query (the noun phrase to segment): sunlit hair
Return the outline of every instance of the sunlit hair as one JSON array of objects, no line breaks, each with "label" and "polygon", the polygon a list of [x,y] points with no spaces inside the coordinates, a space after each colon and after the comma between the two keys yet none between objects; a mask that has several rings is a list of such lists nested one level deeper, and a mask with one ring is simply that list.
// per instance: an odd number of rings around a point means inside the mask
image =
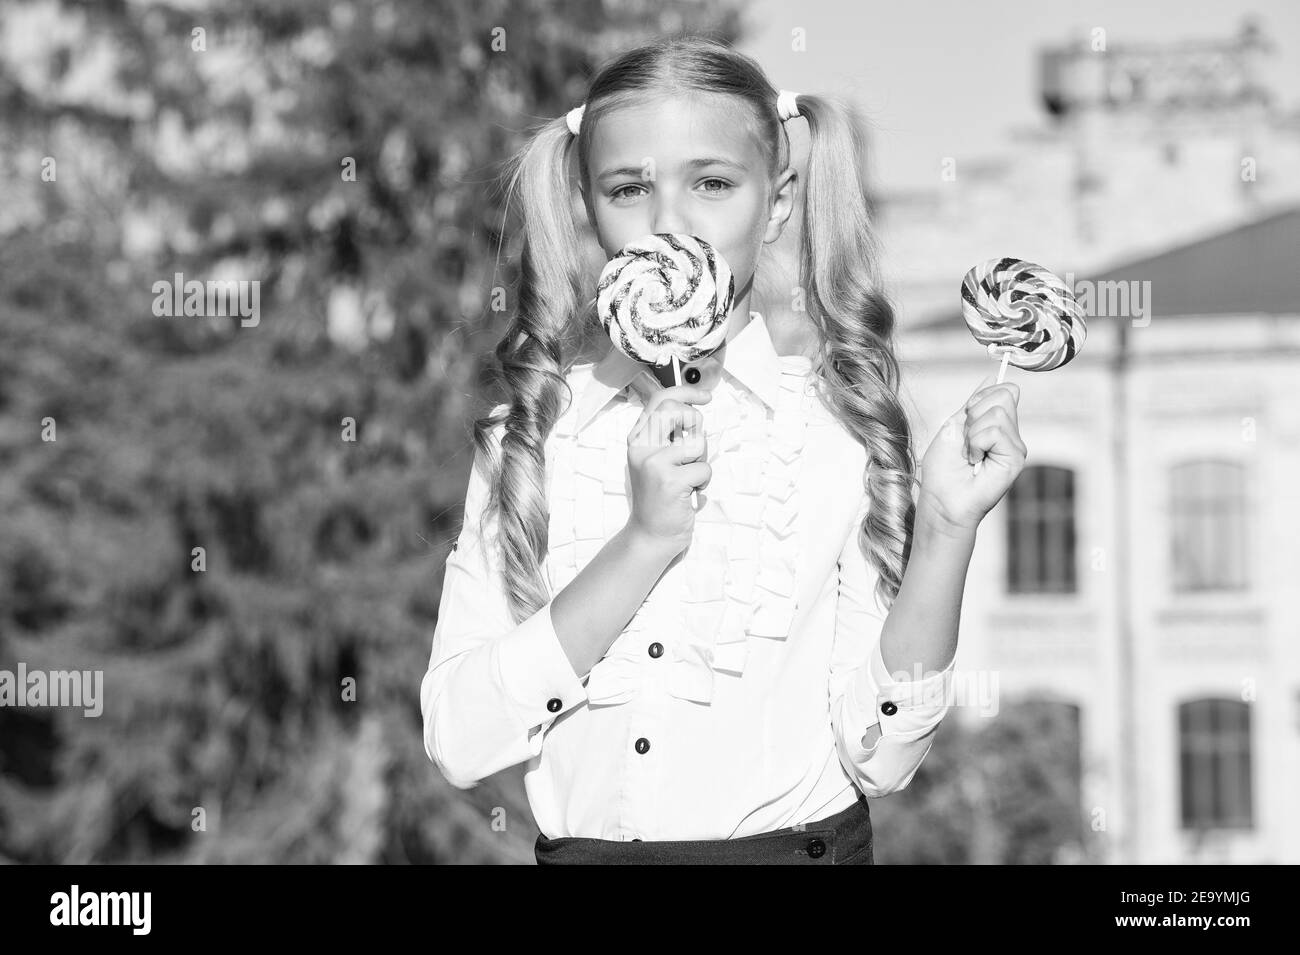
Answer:
[{"label": "sunlit hair", "polygon": [[[678,37],[629,50],[609,62],[591,79],[578,137],[571,136],[563,113],[540,127],[510,161],[507,203],[516,196],[524,234],[516,309],[495,354],[508,400],[475,422],[474,442],[491,466],[483,522],[496,521],[505,592],[513,619],[520,623],[551,599],[542,564],[549,543],[545,444],[557,420],[572,399],[565,379],[574,361],[600,331],[594,300],[595,276],[587,274],[575,214],[580,207],[570,176],[571,148],[576,149],[577,173],[586,183],[592,131],[610,111],[658,97],[708,92],[736,98],[736,121],[749,123],[766,156],[770,183],[789,164],[790,142],[776,109],[777,92],[754,60],[709,37]],[[798,110],[810,129],[799,267],[805,310],[820,340],[813,374],[821,400],[869,454],[863,479],[871,502],[857,536],[864,556],[880,575],[876,594],[887,608],[897,594],[910,548],[915,468],[909,424],[898,398],[899,371],[893,348],[894,311],[879,285],[877,244],[871,224],[865,183],[866,143],[862,119],[843,99],[799,93]]]}]

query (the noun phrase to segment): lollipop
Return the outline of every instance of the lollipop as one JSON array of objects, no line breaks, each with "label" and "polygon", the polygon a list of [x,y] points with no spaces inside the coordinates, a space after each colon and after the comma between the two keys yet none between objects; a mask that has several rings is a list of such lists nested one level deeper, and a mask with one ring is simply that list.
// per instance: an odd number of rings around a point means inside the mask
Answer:
[{"label": "lollipop", "polygon": [[[1087,335],[1084,315],[1071,290],[1059,277],[1041,266],[1013,257],[990,260],[971,269],[964,278],[961,289],[963,317],[973,337],[986,346],[990,356],[1002,358],[996,382],[1001,383],[1004,379],[1008,362],[1029,371],[1046,371],[1065,365],[1081,348]],[[975,463],[973,473],[978,474],[983,460]]]},{"label": "lollipop", "polygon": [[[676,384],[681,384],[680,364],[709,356],[724,344],[734,293],[734,278],[728,265],[713,247],[698,236],[666,233],[645,236],[625,245],[604,267],[597,286],[597,313],[615,348],[638,362],[658,366],[671,363]],[[698,493],[692,490],[692,504],[698,508]]]},{"label": "lollipop", "polygon": [[636,361],[661,366],[673,359],[689,363],[714,352],[724,343],[735,283],[727,263],[707,242],[696,236],[664,233],[645,236],[624,246],[604,267],[597,288],[597,312],[615,347]]}]

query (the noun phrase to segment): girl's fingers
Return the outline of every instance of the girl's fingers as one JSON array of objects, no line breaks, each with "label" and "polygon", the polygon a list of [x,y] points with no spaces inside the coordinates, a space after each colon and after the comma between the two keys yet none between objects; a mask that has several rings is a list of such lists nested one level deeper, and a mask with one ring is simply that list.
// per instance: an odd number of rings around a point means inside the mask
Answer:
[{"label": "girl's fingers", "polygon": [[683,480],[687,489],[706,489],[711,479],[711,466],[703,460],[683,465],[678,472],[678,476]]},{"label": "girl's fingers", "polygon": [[669,464],[678,466],[704,460],[707,456],[707,440],[702,431],[693,431],[690,435],[671,443],[656,453],[665,457]]},{"label": "girl's fingers", "polygon": [[998,391],[1006,391],[1012,399],[1014,403],[1018,402],[1020,394],[1020,388],[1017,383],[1009,381],[998,384],[993,383],[996,376],[990,375],[971,395],[966,403],[967,409],[983,398]]},{"label": "girl's fingers", "polygon": [[690,405],[707,403],[712,400],[712,392],[702,387],[686,385],[667,387],[653,393],[646,402],[639,419],[634,428],[638,427],[661,406],[668,402],[673,402]]},{"label": "girl's fingers", "polygon": [[991,453],[1003,443],[1001,429],[996,426],[989,426],[970,433],[967,438],[967,459],[972,464],[984,458],[987,453]]},{"label": "girl's fingers", "polygon": [[1025,449],[1023,444],[1002,426],[997,423],[970,431],[966,441],[968,461],[972,464],[984,457],[986,453],[999,457],[1004,456],[1025,457]]},{"label": "girl's fingers", "polygon": [[657,403],[653,411],[643,414],[629,434],[629,444],[641,444],[653,447],[661,447],[669,443],[673,433],[678,430],[702,431],[704,422],[703,415],[698,409],[675,400],[667,400]]},{"label": "girl's fingers", "polygon": [[[673,409],[688,409],[700,414],[693,406],[672,398],[663,398],[662,393],[655,396],[652,400],[642,411],[629,434],[629,439],[639,434],[652,421],[659,415]],[[702,414],[699,419],[702,421]]]},{"label": "girl's fingers", "polygon": [[1015,453],[1023,457],[1027,457],[1027,448],[1018,431],[1013,426],[1009,426],[1004,422],[994,421],[981,423],[970,428],[968,434],[987,433],[991,431],[999,436],[1002,443],[1002,449],[1010,453]]},{"label": "girl's fingers", "polygon": [[1019,433],[1017,417],[1014,409],[1009,410],[1001,403],[991,405],[984,411],[977,415],[968,416],[967,423],[968,430],[973,430],[995,424],[1005,428],[1016,444],[1023,446]]},{"label": "girl's fingers", "polygon": [[965,408],[968,415],[976,417],[990,407],[998,406],[1005,407],[1015,417],[1018,402],[1019,392],[1018,386],[1013,383],[1005,383],[977,391],[968,401]]},{"label": "girl's fingers", "polygon": [[966,421],[966,430],[973,430],[995,424],[1003,425],[1010,429],[1015,428],[1016,422],[1013,413],[1000,404],[996,403],[990,405],[983,411],[978,414],[968,414]]}]

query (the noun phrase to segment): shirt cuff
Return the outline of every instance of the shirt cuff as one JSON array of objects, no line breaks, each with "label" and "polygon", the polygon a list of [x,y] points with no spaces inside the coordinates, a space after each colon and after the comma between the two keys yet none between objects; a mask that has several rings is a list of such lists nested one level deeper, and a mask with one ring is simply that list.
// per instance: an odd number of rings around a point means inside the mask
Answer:
[{"label": "shirt cuff", "polygon": [[504,637],[494,642],[496,672],[507,697],[511,701],[522,724],[527,727],[535,727],[552,721],[561,714],[587,700],[586,689],[573,668],[554,629],[551,617],[551,601],[544,606]]},{"label": "shirt cuff", "polygon": [[864,684],[863,689],[871,691],[871,698],[879,698],[880,703],[889,700],[901,707],[945,702],[955,666],[955,656],[942,671],[934,671],[920,679],[911,679],[921,675],[918,670],[910,674],[901,669],[892,674],[887,670],[883,657],[881,640],[877,640],[867,666],[859,675],[859,680]]},{"label": "shirt cuff", "polygon": [[[944,669],[918,680],[895,679],[888,671],[883,659],[881,644],[878,639],[866,665],[859,667],[848,685],[845,716],[849,726],[854,727],[857,758],[870,759],[884,738],[893,737],[910,741],[925,736],[941,722],[948,710],[952,675],[955,668],[955,656]],[[861,746],[861,740],[867,729],[878,722],[880,726],[880,736],[869,749]]]}]

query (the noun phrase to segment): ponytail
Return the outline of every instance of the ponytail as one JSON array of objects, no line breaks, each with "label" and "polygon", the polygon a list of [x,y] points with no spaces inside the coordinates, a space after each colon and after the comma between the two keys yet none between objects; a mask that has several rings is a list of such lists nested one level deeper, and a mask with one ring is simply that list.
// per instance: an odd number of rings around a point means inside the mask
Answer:
[{"label": "ponytail", "polygon": [[909,423],[898,397],[899,370],[893,347],[894,311],[880,283],[878,244],[871,224],[864,176],[867,154],[863,121],[854,108],[837,98],[800,94],[797,106],[809,125],[810,141],[800,249],[801,278],[810,317],[821,333],[819,378],[822,399],[869,454],[863,481],[870,505],[857,536],[865,558],[879,574],[877,596],[888,607],[897,595],[909,553],[915,510],[913,491],[916,471]]}]

